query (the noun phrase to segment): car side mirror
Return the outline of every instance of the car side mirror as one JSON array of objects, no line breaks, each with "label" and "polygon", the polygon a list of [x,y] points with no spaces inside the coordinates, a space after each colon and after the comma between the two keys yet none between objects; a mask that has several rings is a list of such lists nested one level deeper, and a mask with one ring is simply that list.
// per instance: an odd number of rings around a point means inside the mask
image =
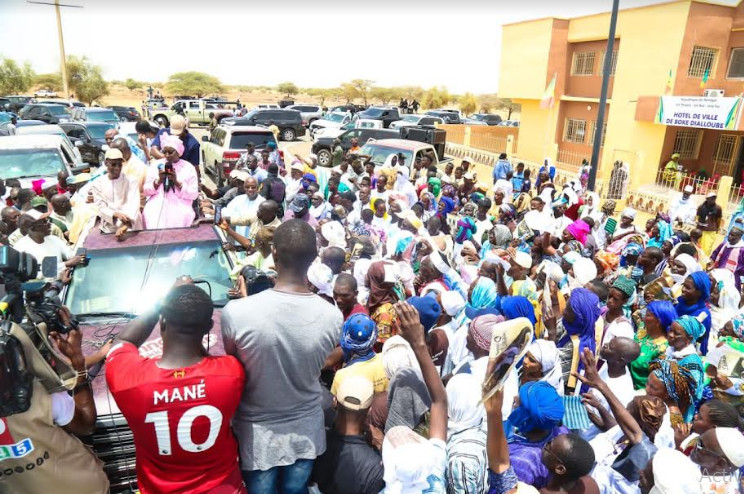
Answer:
[{"label": "car side mirror", "polygon": [[90,165],[88,164],[81,164],[71,168],[72,175],[76,175],[82,173],[86,173],[90,171]]},{"label": "car side mirror", "polygon": [[74,146],[80,148],[78,147],[82,147],[84,143],[83,140],[79,139],[75,139],[73,142]]},{"label": "car side mirror", "polygon": [[104,152],[109,150],[111,148],[107,145],[105,144],[101,146],[102,151],[104,151]]},{"label": "car side mirror", "polygon": [[202,142],[207,142],[209,141],[209,137],[205,135],[201,137]]}]

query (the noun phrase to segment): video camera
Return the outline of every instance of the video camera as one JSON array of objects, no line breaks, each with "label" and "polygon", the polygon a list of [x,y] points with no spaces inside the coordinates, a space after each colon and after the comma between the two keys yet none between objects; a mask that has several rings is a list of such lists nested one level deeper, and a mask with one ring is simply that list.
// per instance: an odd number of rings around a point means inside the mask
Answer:
[{"label": "video camera", "polygon": [[[48,333],[52,331],[66,333],[77,327],[77,323],[71,316],[69,325],[63,322],[59,314],[62,305],[59,294],[63,286],[59,280],[49,284],[44,280],[37,280],[39,265],[33,256],[5,246],[0,248],[0,279],[5,285],[6,295],[0,302],[0,311],[4,319],[0,324],[0,417],[21,413],[29,409],[34,379],[38,379],[50,393],[73,389],[78,374],[49,342]],[[50,257],[42,261],[42,276],[52,278],[57,276],[56,258]]]}]

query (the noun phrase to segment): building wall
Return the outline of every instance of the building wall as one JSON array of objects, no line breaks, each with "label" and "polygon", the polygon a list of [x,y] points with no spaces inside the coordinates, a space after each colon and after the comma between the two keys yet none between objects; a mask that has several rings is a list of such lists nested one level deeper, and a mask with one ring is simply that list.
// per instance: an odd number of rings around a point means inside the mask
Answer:
[{"label": "building wall", "polygon": [[[590,159],[593,145],[592,122],[596,121],[598,114],[599,105],[596,103],[591,103],[571,101],[562,101],[560,107],[559,118],[555,136],[559,151],[563,151],[571,153],[575,155],[585,155],[586,159]],[[567,119],[586,120],[586,129],[584,143],[582,144],[563,140],[565,127]],[[609,113],[610,105],[606,105],[605,119]]]},{"label": "building wall", "polygon": [[556,108],[551,110],[540,108],[540,101],[535,99],[529,99],[527,100],[514,100],[521,105],[521,107],[518,148],[518,156],[523,159],[539,163],[547,156],[554,156],[555,152],[553,149],[555,147],[550,138],[551,132],[548,127],[554,131],[555,118],[549,118],[550,113],[558,113]]},{"label": "building wall", "polygon": [[509,94],[512,99],[540,99],[552,75],[548,70],[554,19],[547,18],[508,26],[503,29],[502,34],[501,70],[499,77],[499,94]]},{"label": "building wall", "polygon": [[[604,60],[604,53],[607,47],[607,39],[604,40],[574,43],[569,43],[567,65],[567,82],[565,94],[569,96],[599,98],[601,93],[602,79],[601,73]],[[575,53],[584,53],[587,52],[595,52],[594,70],[592,75],[572,75],[573,57]],[[614,77],[610,77],[608,89],[608,98],[612,98],[612,91],[614,83]],[[613,50],[618,50],[620,45],[619,39],[616,39]]]}]

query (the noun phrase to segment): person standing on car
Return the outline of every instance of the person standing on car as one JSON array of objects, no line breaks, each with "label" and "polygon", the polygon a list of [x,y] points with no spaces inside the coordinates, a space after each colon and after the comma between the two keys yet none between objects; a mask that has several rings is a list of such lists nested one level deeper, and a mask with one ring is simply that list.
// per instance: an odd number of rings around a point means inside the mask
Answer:
[{"label": "person standing on car", "polygon": [[[26,351],[13,336],[0,354],[0,369],[14,369],[10,375],[2,374],[10,379],[0,379],[0,397],[16,396],[20,390],[30,395],[30,404],[25,411],[17,411],[0,417],[0,449],[3,453],[1,463],[0,492],[9,493],[73,492],[80,494],[104,494],[109,492],[109,481],[102,468],[102,463],[93,454],[75,435],[88,435],[94,431],[97,413],[81,347],[82,332],[73,328],[64,338],[56,332],[49,333],[60,352],[66,357],[78,375],[72,397],[67,391],[50,393],[29,371],[32,362],[26,362],[26,358],[42,359],[38,353]],[[65,306],[58,311],[62,323],[70,327],[70,314]],[[19,360],[25,363],[22,368],[17,367]]]},{"label": "person standing on car", "polygon": [[[150,493],[185,492],[246,494],[239,468],[237,444],[230,425],[241,398],[234,390],[244,388],[245,372],[240,362],[232,356],[210,356],[201,343],[213,326],[213,303],[208,294],[183,276],[159,304],[131,322],[120,332],[107,358],[106,381],[133,434],[137,460],[137,479],[141,491]],[[158,322],[163,345],[161,358],[147,358],[140,355],[139,348],[147,340]]]},{"label": "person standing on car", "polygon": [[111,148],[105,154],[106,175],[92,182],[90,189],[92,193],[95,207],[101,220],[100,225],[101,231],[105,233],[116,233],[120,235],[129,229],[142,229],[142,222],[140,211],[140,189],[137,180],[127,176],[122,173],[124,157],[119,149]]},{"label": "person standing on car", "polygon": [[336,307],[326,302],[308,288],[307,271],[317,256],[316,233],[305,221],[290,219],[276,229],[273,240],[272,256],[278,274],[275,287],[252,296],[229,302],[222,312],[222,330],[225,350],[228,355],[235,355],[245,365],[247,377],[239,408],[233,422],[240,447],[241,469],[250,494],[305,494],[315,459],[327,449],[321,398],[320,373],[328,355],[335,347],[341,334],[342,314]]},{"label": "person standing on car", "polygon": [[180,115],[174,115],[170,121],[170,127],[166,128],[160,130],[152,142],[151,149],[152,157],[156,159],[163,159],[165,155],[162,150],[163,146],[161,143],[162,135],[166,134],[178,137],[181,141],[183,146],[183,151],[181,154],[182,161],[186,161],[193,165],[199,177],[200,145],[197,139],[188,131],[188,120],[184,117]]}]

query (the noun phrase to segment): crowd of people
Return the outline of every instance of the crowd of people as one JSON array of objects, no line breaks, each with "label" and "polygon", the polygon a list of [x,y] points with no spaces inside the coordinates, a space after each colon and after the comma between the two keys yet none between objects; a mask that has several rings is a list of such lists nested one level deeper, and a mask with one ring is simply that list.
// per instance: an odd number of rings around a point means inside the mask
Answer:
[{"label": "crowd of people", "polygon": [[[216,320],[210,297],[188,279],[179,279],[159,304],[121,329],[106,359],[105,379],[134,436],[140,492],[331,494],[412,493],[485,494],[524,493],[741,493],[744,450],[741,415],[744,390],[744,315],[742,297],[744,210],[735,214],[721,242],[716,242],[723,215],[713,194],[693,208],[688,191],[673,209],[637,226],[637,212],[585,189],[584,175],[559,186],[550,160],[536,172],[501,155],[488,184],[467,161],[436,168],[428,156],[407,164],[403,155],[391,155],[381,167],[350,151],[331,169],[319,167],[316,157],[248,147],[223,189],[199,196],[198,147],[185,122],[174,118],[169,129],[157,131],[142,121],[139,143],[113,136],[104,172],[90,177],[63,177],[36,197],[32,189],[8,190],[10,205],[1,212],[7,242],[40,258],[58,252],[62,268],[83,262],[68,251],[82,221],[98,216],[100,228],[125,240],[130,229],[189,226],[198,218],[213,218],[237,256],[234,297],[220,313],[225,356],[207,355],[201,342]],[[507,369],[495,393],[484,400],[483,385],[503,357],[492,348],[515,347],[524,356]],[[146,359],[137,351],[158,324],[163,340],[163,356]],[[72,330],[69,337],[54,336],[61,351],[80,367],[80,336]],[[503,328],[518,319],[530,327],[530,342],[503,341]],[[77,492],[106,492],[105,478],[81,475]],[[0,476],[0,492],[42,492],[14,488],[24,475]]]}]

